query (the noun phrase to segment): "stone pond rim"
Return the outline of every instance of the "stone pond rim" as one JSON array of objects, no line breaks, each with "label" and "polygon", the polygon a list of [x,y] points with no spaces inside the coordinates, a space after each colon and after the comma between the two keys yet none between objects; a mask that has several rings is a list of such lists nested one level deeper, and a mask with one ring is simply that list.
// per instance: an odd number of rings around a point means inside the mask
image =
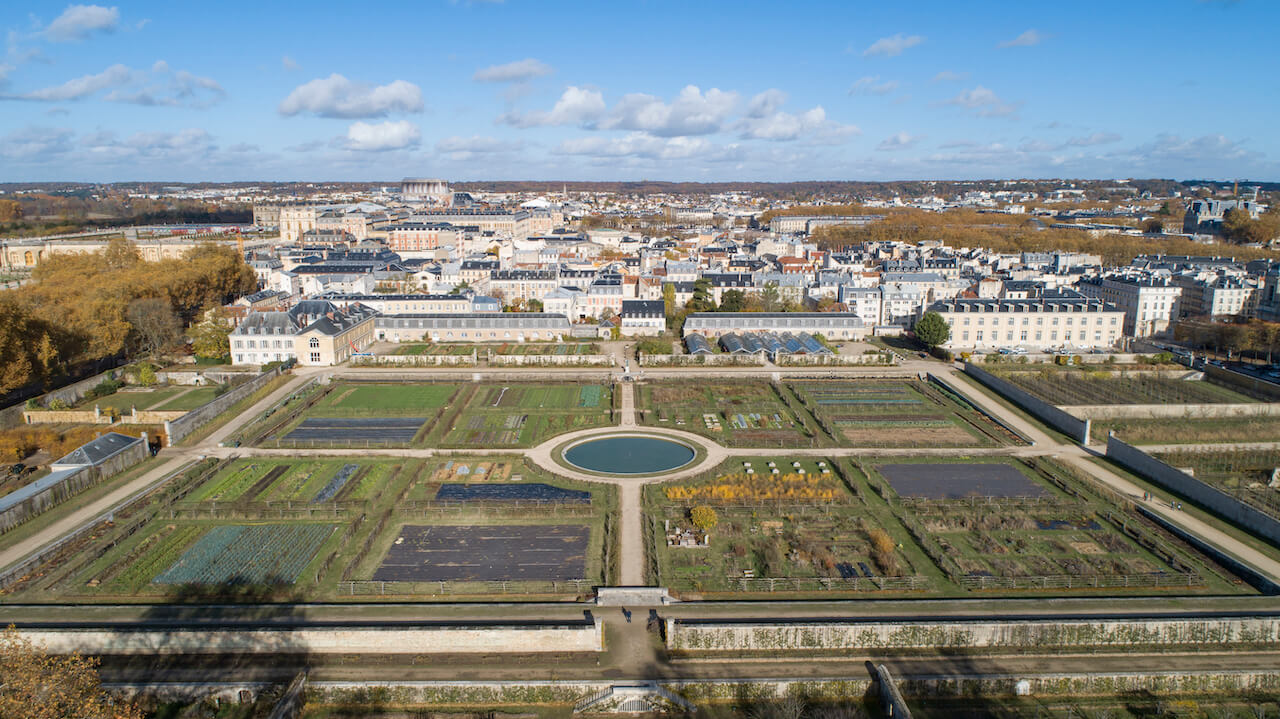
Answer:
[{"label": "stone pond rim", "polygon": [[612,435],[585,439],[574,443],[562,451],[563,460],[574,467],[598,474],[647,475],[678,469],[691,463],[696,458],[696,449],[678,440],[648,435]]}]

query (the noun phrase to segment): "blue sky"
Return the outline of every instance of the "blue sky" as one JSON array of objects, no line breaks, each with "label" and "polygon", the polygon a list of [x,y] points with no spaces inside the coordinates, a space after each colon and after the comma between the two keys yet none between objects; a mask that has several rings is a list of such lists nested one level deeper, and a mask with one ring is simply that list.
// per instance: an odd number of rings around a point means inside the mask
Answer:
[{"label": "blue sky", "polygon": [[7,40],[0,64],[0,181],[394,180],[407,175],[470,179],[664,180],[947,179],[1022,177],[1151,177],[1280,180],[1280,98],[1274,30],[1280,26],[1280,3],[1269,0],[1202,1],[909,3],[600,2],[419,0],[409,3],[143,2],[103,6],[41,3],[1,16]]}]

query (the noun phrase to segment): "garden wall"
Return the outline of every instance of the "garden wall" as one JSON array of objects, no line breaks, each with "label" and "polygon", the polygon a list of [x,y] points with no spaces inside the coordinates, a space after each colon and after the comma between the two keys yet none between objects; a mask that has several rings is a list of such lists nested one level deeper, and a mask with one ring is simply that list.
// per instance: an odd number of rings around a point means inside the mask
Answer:
[{"label": "garden wall", "polygon": [[1009,382],[979,368],[972,363],[966,362],[964,366],[964,373],[1016,404],[1033,416],[1084,445],[1088,445],[1091,423],[1088,419],[1079,419],[1058,408],[1039,399]]},{"label": "garden wall", "polygon": [[291,653],[335,654],[584,653],[603,652],[602,623],[597,619],[591,623],[556,625],[530,625],[514,624],[487,626],[442,625],[301,628],[283,629],[212,629],[204,628],[155,630],[51,629],[20,629],[19,634],[36,643],[43,644],[53,654],[141,654],[145,655],[227,653],[264,654]]},{"label": "garden wall", "polygon": [[1211,418],[1234,417],[1269,417],[1280,416],[1280,404],[1257,403],[1245,404],[1163,404],[1062,406],[1058,408],[1080,419],[1157,418]]},{"label": "garden wall", "polygon": [[474,366],[478,363],[475,351],[470,354],[462,355],[377,355],[369,357],[354,358],[351,365],[361,367],[388,366],[430,367],[435,366]]},{"label": "garden wall", "polygon": [[651,367],[670,366],[765,366],[765,358],[763,354],[742,355],[724,354],[700,355],[650,354],[640,353],[638,361],[641,366]]},{"label": "garden wall", "polygon": [[893,355],[888,353],[877,353],[854,355],[824,355],[779,353],[775,357],[775,364],[782,366],[856,366],[869,365],[888,366],[898,364],[892,360]]},{"label": "garden wall", "polygon": [[169,446],[172,446],[240,401],[258,391],[281,373],[281,367],[275,367],[213,399],[204,405],[188,412],[179,419],[164,422],[165,432]]},{"label": "garden wall", "polygon": [[25,410],[21,413],[25,424],[62,423],[87,424],[111,424],[114,420],[108,415],[102,414],[96,407],[92,410]]},{"label": "garden wall", "polygon": [[1206,376],[1226,386],[1243,392],[1252,396],[1274,402],[1280,402],[1280,386],[1265,380],[1221,367],[1204,363],[1203,370]]},{"label": "garden wall", "polygon": [[[85,396],[89,390],[106,380],[113,379],[119,374],[120,370],[110,370],[67,386],[54,390],[36,398],[39,403],[44,406],[55,400],[61,400],[69,406],[73,406]],[[7,428],[15,426],[24,421],[24,402],[0,410],[0,428]]]},{"label": "garden wall", "polygon": [[0,534],[7,532],[54,507],[99,482],[117,474],[148,458],[150,454],[148,442],[137,442],[113,456],[98,466],[85,466],[19,503],[0,512]]},{"label": "garden wall", "polygon": [[666,618],[666,639],[669,650],[696,651],[779,651],[916,649],[1049,648],[1121,646],[1263,644],[1280,644],[1280,617],[1241,617],[1182,619],[1149,618],[1111,619],[1100,618],[1085,620],[1003,620],[975,621],[740,623],[686,622],[673,618]]},{"label": "garden wall", "polygon": [[1167,490],[1177,493],[1275,544],[1280,544],[1280,520],[1275,518],[1200,480],[1159,460],[1111,435],[1108,439],[1106,456]]},{"label": "garden wall", "polygon": [[122,415],[120,418],[121,424],[137,424],[160,425],[168,421],[173,421],[185,416],[186,412],[177,410],[166,411],[154,410],[144,410],[140,411],[135,409],[132,413]]},{"label": "garden wall", "polygon": [[573,366],[608,367],[614,364],[613,355],[507,355],[489,354],[489,366]]}]

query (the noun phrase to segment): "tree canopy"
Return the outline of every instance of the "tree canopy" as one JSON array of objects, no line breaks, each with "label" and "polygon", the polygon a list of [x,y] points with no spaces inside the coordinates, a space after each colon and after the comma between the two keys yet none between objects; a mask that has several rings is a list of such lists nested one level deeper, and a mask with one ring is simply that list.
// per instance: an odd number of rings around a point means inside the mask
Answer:
[{"label": "tree canopy", "polygon": [[918,339],[932,349],[947,342],[950,335],[950,327],[940,314],[931,311],[925,313],[915,324],[914,332]]},{"label": "tree canopy", "polygon": [[51,655],[24,638],[11,626],[0,637],[0,717],[24,717],[28,719],[141,719],[143,715],[140,709],[125,701],[116,699],[102,690],[96,660],[76,654],[65,656]]}]

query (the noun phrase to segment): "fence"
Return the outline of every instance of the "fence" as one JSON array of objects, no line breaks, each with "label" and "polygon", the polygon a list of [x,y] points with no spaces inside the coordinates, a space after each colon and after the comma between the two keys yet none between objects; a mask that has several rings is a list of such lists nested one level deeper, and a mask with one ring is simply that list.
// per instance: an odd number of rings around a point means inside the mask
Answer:
[{"label": "fence", "polygon": [[586,579],[553,581],[439,581],[417,582],[365,580],[343,580],[338,583],[340,593],[351,596],[368,595],[477,595],[520,594],[566,594],[581,595],[591,591],[596,583]]},{"label": "fence", "polygon": [[494,367],[511,366],[569,366],[592,367],[612,367],[615,361],[612,355],[574,355],[570,354],[562,355],[503,355],[490,353],[488,361],[490,366]]},{"label": "fence", "polygon": [[1273,543],[1280,543],[1280,520],[1250,505],[1231,495],[1161,461],[1111,435],[1108,439],[1106,456],[1124,466],[1149,479],[1161,487],[1185,497]]},{"label": "fence", "polygon": [[174,445],[236,404],[264,387],[281,373],[282,367],[275,367],[213,399],[209,402],[187,413],[179,419],[164,422],[165,432],[169,446]]},{"label": "fence", "polygon": [[1203,585],[1202,577],[1192,572],[1180,573],[1153,573],[1130,575],[1056,575],[1017,577],[967,576],[959,578],[961,586],[969,590],[1070,589],[1095,588],[1115,589],[1122,588],[1183,588]]},{"label": "fence", "polygon": [[1083,445],[1087,445],[1089,441],[1091,422],[1087,419],[1081,420],[1056,407],[1045,402],[1005,380],[997,377],[979,368],[971,362],[965,362],[964,373],[1011,401],[1038,419]]},{"label": "fence", "polygon": [[904,591],[922,591],[930,588],[930,580],[921,574],[902,577],[861,577],[763,578],[729,577],[725,579],[729,587],[724,590],[708,589],[695,580],[678,578],[668,583],[668,588],[680,591],[732,591],[757,593],[823,591],[849,592]]}]

